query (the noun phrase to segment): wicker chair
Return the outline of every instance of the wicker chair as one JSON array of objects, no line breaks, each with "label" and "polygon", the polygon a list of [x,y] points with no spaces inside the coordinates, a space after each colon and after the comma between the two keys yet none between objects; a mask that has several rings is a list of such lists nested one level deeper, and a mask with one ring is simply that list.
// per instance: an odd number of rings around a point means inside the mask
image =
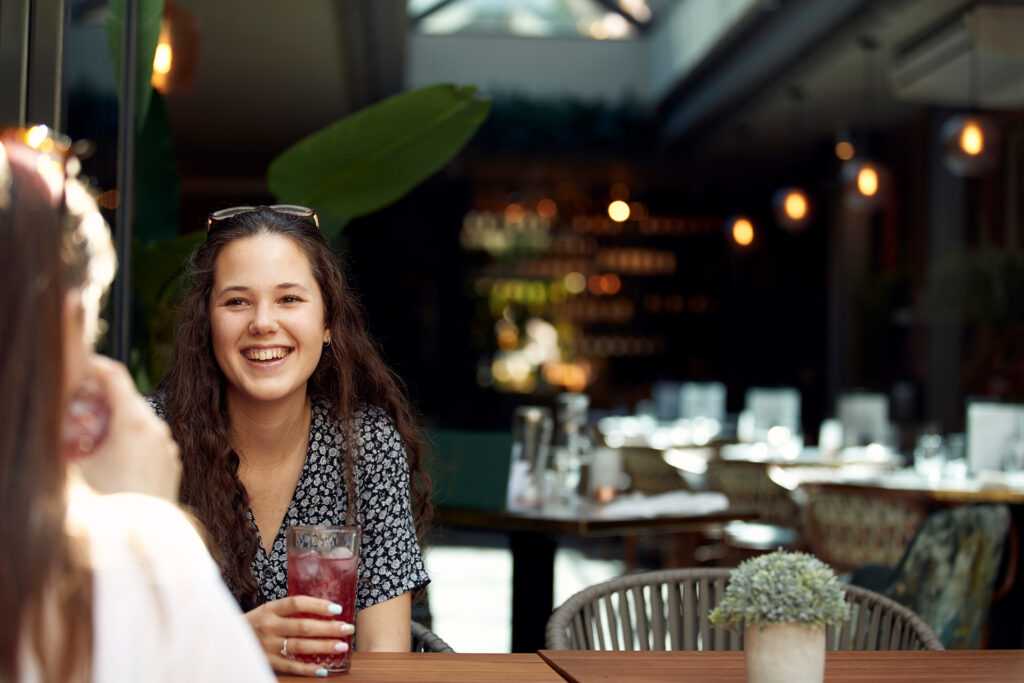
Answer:
[{"label": "wicker chair", "polygon": [[[675,569],[623,576],[580,591],[555,610],[546,627],[547,648],[559,650],[738,650],[743,648],[742,632],[710,625],[708,614],[724,595],[730,569]],[[851,586],[845,586],[846,601],[851,604],[851,618],[837,627],[829,627],[826,634],[828,650],[943,650],[942,646],[930,628],[910,610],[874,592]]]},{"label": "wicker chair", "polygon": [[839,572],[849,571],[866,564],[893,566],[897,564],[928,515],[930,503],[923,495],[892,491],[881,491],[873,487],[861,487],[823,483],[811,483],[800,486],[807,498],[803,509],[805,538],[811,552]]},{"label": "wicker chair", "polygon": [[411,621],[412,644],[411,651],[419,653],[428,652],[432,652],[453,653],[454,651],[445,641],[421,624],[415,621]]}]

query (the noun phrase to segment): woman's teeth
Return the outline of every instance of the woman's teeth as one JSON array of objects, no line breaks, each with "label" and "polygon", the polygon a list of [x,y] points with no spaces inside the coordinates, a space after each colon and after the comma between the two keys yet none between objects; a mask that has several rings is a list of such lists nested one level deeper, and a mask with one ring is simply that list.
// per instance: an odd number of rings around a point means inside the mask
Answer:
[{"label": "woman's teeth", "polygon": [[266,361],[284,358],[291,350],[280,346],[276,348],[260,349],[248,349],[242,353],[247,359],[257,361]]}]

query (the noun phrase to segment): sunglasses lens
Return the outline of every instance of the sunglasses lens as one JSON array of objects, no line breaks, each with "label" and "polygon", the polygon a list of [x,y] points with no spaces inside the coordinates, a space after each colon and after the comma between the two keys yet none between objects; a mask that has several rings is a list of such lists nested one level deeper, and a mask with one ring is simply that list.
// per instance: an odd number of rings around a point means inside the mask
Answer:
[{"label": "sunglasses lens", "polygon": [[251,211],[255,210],[255,207],[247,206],[240,206],[236,207],[231,207],[219,210],[209,215],[211,220],[221,220],[229,218]]},{"label": "sunglasses lens", "polygon": [[278,205],[273,205],[269,207],[278,212],[293,215],[307,217],[314,215],[315,211],[307,207],[297,205],[282,204]]}]

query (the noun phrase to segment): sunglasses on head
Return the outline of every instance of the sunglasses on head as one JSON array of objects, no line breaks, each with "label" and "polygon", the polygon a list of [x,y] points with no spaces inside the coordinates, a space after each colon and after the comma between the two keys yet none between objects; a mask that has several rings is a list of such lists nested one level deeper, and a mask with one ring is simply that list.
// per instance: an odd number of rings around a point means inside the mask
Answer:
[{"label": "sunglasses on head", "polygon": [[238,206],[222,209],[209,214],[207,232],[212,232],[219,223],[241,215],[267,209],[278,213],[310,220],[316,228],[320,227],[318,215],[314,209],[298,205],[282,204],[263,206]]}]

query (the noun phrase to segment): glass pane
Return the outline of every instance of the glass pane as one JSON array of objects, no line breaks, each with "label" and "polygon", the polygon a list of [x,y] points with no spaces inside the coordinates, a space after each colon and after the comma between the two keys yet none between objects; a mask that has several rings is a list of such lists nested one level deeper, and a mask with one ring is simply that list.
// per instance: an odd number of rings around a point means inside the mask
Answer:
[{"label": "glass pane", "polygon": [[[62,97],[63,107],[61,129],[75,141],[88,141],[88,151],[82,161],[82,173],[95,190],[98,202],[108,223],[114,225],[117,201],[118,88],[106,23],[109,4],[106,0],[96,1],[79,0],[68,4],[68,18],[64,38]],[[101,341],[101,351],[110,352],[110,338],[108,334]],[[110,309],[109,305],[102,316],[110,323]]]},{"label": "glass pane", "polygon": [[[637,30],[622,14],[611,12],[594,0],[522,0],[518,2],[503,0],[458,0],[427,16],[418,27],[422,32],[430,34],[479,33],[504,33],[523,36],[540,37],[579,36],[597,39],[627,39],[636,37]],[[650,5],[644,0],[623,0],[622,7],[638,18],[646,11],[650,13]],[[428,9],[433,3],[411,0],[409,4],[409,13],[414,16]]]}]

